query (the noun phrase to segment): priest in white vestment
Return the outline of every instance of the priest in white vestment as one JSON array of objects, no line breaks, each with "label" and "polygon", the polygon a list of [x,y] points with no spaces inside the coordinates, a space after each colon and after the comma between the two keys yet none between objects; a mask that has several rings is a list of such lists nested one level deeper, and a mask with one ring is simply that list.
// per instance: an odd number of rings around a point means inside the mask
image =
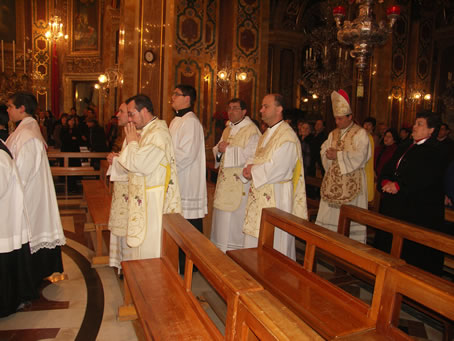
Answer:
[{"label": "priest in white vestment", "polygon": [[[107,160],[110,166],[107,173],[110,177],[110,180],[113,184],[112,199],[108,227],[111,232],[110,238],[109,257],[109,265],[121,270],[121,261],[134,259],[134,254],[135,248],[131,248],[127,245],[124,232],[128,224],[128,171],[118,163],[119,152],[112,152],[107,155]],[[119,129],[125,127],[128,122],[128,115],[127,104],[131,101],[129,99],[121,104],[116,115],[118,122]],[[120,153],[126,145],[126,139],[124,138]],[[121,132],[119,135],[123,135]]]},{"label": "priest in white vestment", "polygon": [[[171,138],[167,125],[164,120],[159,120],[153,113],[153,106],[151,100],[146,95],[137,95],[131,98],[127,106],[129,121],[125,128],[125,134],[126,144],[118,157],[118,162],[128,173],[128,193],[125,199],[128,203],[127,226],[116,226],[115,234],[121,236],[124,240],[122,245],[128,247],[121,249],[123,253],[128,253],[128,259],[143,259],[160,257],[161,249],[162,223],[162,214],[167,213],[181,213],[181,206],[175,161]],[[136,130],[141,129],[140,137]],[[124,255],[119,257],[124,259]]]},{"label": "priest in white vestment", "polygon": [[4,317],[9,315],[15,313],[19,306],[24,303],[38,297],[38,292],[35,287],[32,274],[29,245],[30,227],[24,204],[24,195],[18,172],[11,154],[4,143],[0,139],[0,215],[2,218],[2,227],[0,230],[0,317]]},{"label": "priest in white vestment", "polygon": [[[371,149],[367,131],[358,125],[354,123],[347,93],[342,90],[332,92],[331,99],[337,128],[330,133],[327,140],[322,144],[320,153],[325,173],[321,188],[321,198],[316,223],[329,229],[337,232],[340,209],[341,204],[348,204],[367,209],[368,205],[367,184],[365,169],[366,164],[371,156]],[[350,238],[365,243],[366,239],[366,226],[352,222],[350,229]]]},{"label": "priest in white vestment", "polygon": [[[182,214],[193,226],[203,233],[203,218],[208,213],[207,204],[206,169],[205,142],[203,128],[198,118],[192,109],[196,99],[196,90],[190,85],[179,84],[175,88],[172,95],[172,107],[175,111],[175,117],[171,122],[169,128],[172,139],[175,152],[176,162],[181,196]],[[184,254],[180,249],[179,264],[181,274],[184,268]]]},{"label": "priest in white vestment", "polygon": [[[262,119],[269,127],[260,138],[258,144],[254,158],[248,162],[243,171],[243,176],[252,182],[250,188],[243,231],[245,235],[244,247],[256,247],[260,230],[260,222],[262,209],[268,207],[276,207],[299,217],[307,219],[307,210],[305,186],[301,146],[298,138],[293,130],[283,119],[283,97],[278,94],[269,94],[263,98],[261,110]],[[296,259],[295,237],[276,227],[274,234],[274,248],[292,259]]]},{"label": "priest in white vestment", "polygon": [[213,206],[213,215],[211,233],[211,240],[219,249],[223,251],[238,249],[243,247],[244,235],[242,229],[245,216],[245,212],[250,182],[242,176],[242,172],[247,160],[254,156],[258,141],[261,134],[258,128],[247,115],[246,104],[242,99],[234,98],[228,102],[228,110],[229,122],[223,133],[220,141],[213,149],[215,161],[215,168],[219,168]]},{"label": "priest in white vestment", "polygon": [[16,129],[7,139],[6,144],[15,160],[24,190],[26,209],[31,223],[30,244],[34,276],[37,285],[45,278],[56,272],[63,272],[60,246],[66,243],[60,218],[53,179],[51,174],[47,152],[47,146],[37,122],[32,116],[38,105],[34,94],[23,92],[18,92],[10,97],[7,103],[9,117],[14,123],[19,123]]}]

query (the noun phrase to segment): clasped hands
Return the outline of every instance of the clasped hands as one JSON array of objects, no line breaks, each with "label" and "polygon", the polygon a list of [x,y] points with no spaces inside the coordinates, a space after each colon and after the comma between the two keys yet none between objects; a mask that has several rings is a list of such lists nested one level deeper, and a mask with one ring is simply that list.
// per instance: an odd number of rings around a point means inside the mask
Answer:
[{"label": "clasped hands", "polygon": [[129,122],[125,127],[124,129],[125,133],[125,137],[128,144],[129,143],[134,141],[138,142],[140,137],[140,135],[137,131],[136,127],[133,123]]},{"label": "clasped hands", "polygon": [[247,179],[247,180],[251,180],[252,179],[252,175],[251,170],[253,166],[253,164],[251,164],[247,165],[244,169],[243,167],[243,177]]},{"label": "clasped hands", "polygon": [[392,181],[388,182],[382,186],[382,191],[386,193],[395,194],[398,192],[398,189],[395,182],[390,182]]},{"label": "clasped hands", "polygon": [[334,148],[331,147],[326,150],[326,157],[330,160],[336,160],[337,158],[337,154],[338,150]]}]

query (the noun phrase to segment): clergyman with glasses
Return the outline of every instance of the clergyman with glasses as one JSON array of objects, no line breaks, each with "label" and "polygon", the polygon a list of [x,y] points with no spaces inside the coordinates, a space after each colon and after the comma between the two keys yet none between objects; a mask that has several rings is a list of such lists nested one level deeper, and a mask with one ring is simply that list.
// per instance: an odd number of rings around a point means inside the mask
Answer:
[{"label": "clergyman with glasses", "polygon": [[[175,151],[176,163],[180,188],[182,208],[182,216],[201,232],[203,232],[203,218],[208,213],[207,204],[206,172],[205,141],[203,128],[197,116],[194,112],[194,104],[196,100],[196,90],[190,85],[180,84],[175,87],[171,99],[172,107],[175,112],[175,117],[171,122],[169,128]],[[185,261],[184,253],[180,251],[179,263],[180,267],[180,273],[183,273]]]},{"label": "clergyman with glasses", "polygon": [[219,168],[218,176],[214,198],[211,237],[213,243],[224,252],[231,250],[242,248],[244,237],[242,229],[250,183],[241,173],[248,159],[253,158],[261,134],[258,128],[247,115],[246,103],[238,98],[233,98],[228,103],[227,109],[229,121],[218,144],[213,149],[215,160],[215,168]]}]

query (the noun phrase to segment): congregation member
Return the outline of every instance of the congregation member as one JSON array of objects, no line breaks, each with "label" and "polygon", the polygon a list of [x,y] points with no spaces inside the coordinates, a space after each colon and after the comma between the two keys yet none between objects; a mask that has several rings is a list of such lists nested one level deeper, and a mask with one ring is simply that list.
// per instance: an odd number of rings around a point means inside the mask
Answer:
[{"label": "congregation member", "polygon": [[38,297],[33,280],[30,256],[29,241],[30,223],[24,207],[24,195],[18,172],[10,152],[4,143],[0,140],[0,196],[2,204],[0,206],[0,213],[2,217],[2,226],[0,233],[0,317],[4,317],[14,313],[19,309],[27,302]]},{"label": "congregation member", "polygon": [[450,163],[454,160],[454,140],[449,137],[450,131],[448,124],[442,123],[437,137],[438,145],[441,152],[442,160],[445,170]]},{"label": "congregation member", "polygon": [[[190,85],[179,84],[175,88],[172,94],[172,107],[175,112],[175,117],[171,122],[169,127],[172,138],[175,154],[181,198],[182,212],[183,217],[189,221],[196,228],[203,233],[203,217],[208,213],[207,204],[206,171],[205,142],[203,128],[198,118],[194,112],[193,107],[196,100],[196,90]],[[180,249],[179,264],[181,274],[184,270],[185,258],[184,254]]]},{"label": "congregation member", "polygon": [[313,137],[312,132],[312,127],[309,122],[305,121],[298,121],[298,136],[301,144],[305,177],[310,176],[315,176],[315,166],[312,161],[311,145],[311,141]]},{"label": "congregation member", "polygon": [[[414,142],[410,145],[403,146],[396,151],[392,159],[385,165],[377,182],[378,188],[383,194],[380,204],[380,213],[433,230],[442,231],[443,227],[444,215],[443,166],[436,139],[440,125],[440,121],[438,115],[429,111],[417,113],[412,135]],[[408,263],[438,275],[442,274],[443,260],[443,253],[405,239],[401,257]],[[391,235],[382,231],[377,231],[375,242],[375,246],[389,253],[391,246]]]},{"label": "congregation member", "polygon": [[399,142],[398,134],[396,130],[392,128],[386,130],[383,137],[383,141],[375,149],[374,158],[375,156],[375,173],[377,178],[379,177],[384,166],[391,159],[398,147],[398,140]]},{"label": "congregation member", "polygon": [[[366,175],[364,168],[371,155],[371,149],[367,131],[358,125],[354,123],[347,93],[343,90],[331,92],[331,100],[337,128],[332,131],[321,147],[321,159],[326,172],[323,179],[321,189],[321,199],[316,224],[323,226],[333,231],[337,231],[341,204],[348,204],[367,209],[368,203]],[[366,239],[366,227],[352,222],[350,230],[350,238],[365,243]]]},{"label": "congregation member", "polygon": [[399,132],[399,138],[400,140],[399,145],[407,145],[407,146],[412,143],[411,135],[411,131],[410,129],[406,127],[402,127]]},{"label": "congregation member", "polygon": [[324,121],[320,119],[316,119],[314,126],[314,132],[312,137],[310,141],[311,153],[311,164],[312,162],[311,168],[317,171],[317,167],[321,172],[323,176],[324,173],[323,166],[321,160],[320,153],[321,145],[327,140],[328,134],[326,130]]},{"label": "congregation member", "polygon": [[18,123],[16,130],[10,135],[6,143],[16,163],[24,191],[26,209],[31,223],[30,232],[30,246],[33,277],[35,285],[39,285],[42,280],[56,272],[63,273],[63,267],[61,255],[61,248],[66,242],[60,218],[53,179],[51,174],[47,152],[47,146],[39,128],[38,124],[33,115],[37,107],[37,100],[33,94],[25,92],[18,92],[9,98],[7,104],[9,117],[13,122]]},{"label": "congregation member", "polygon": [[[260,112],[262,120],[269,126],[259,140],[255,155],[247,164],[243,171],[243,176],[251,182],[246,209],[246,215],[243,230],[245,235],[244,248],[257,247],[262,209],[269,207],[276,207],[304,219],[308,219],[302,155],[300,142],[296,134],[289,124],[283,121],[283,97],[279,94],[268,94],[263,99]],[[278,251],[296,260],[295,237],[275,227],[273,247]]]},{"label": "congregation member", "polygon": [[219,168],[219,170],[213,204],[213,215],[211,233],[211,240],[217,247],[223,251],[238,249],[242,247],[244,238],[242,230],[242,226],[244,219],[247,200],[247,195],[249,191],[249,182],[242,177],[242,171],[247,160],[254,156],[258,141],[261,134],[258,128],[247,115],[246,103],[242,100],[238,98],[233,98],[228,103],[227,114],[228,112],[229,122],[223,133],[220,141],[213,149],[215,160],[215,168]]},{"label": "congregation member", "polygon": [[87,123],[88,130],[87,143],[88,149],[93,152],[108,152],[107,140],[104,129],[100,126],[97,120],[93,118],[88,118]]},{"label": "congregation member", "polygon": [[367,188],[368,202],[372,202],[374,200],[375,192],[375,184],[374,157],[375,147],[379,145],[379,138],[377,134],[375,134],[376,121],[374,117],[369,117],[364,120],[363,124],[363,128],[367,131],[370,145],[371,155],[365,166],[366,179],[367,183]]},{"label": "congregation member", "polygon": [[[178,181],[176,174],[175,156],[173,151],[171,138],[166,122],[155,117],[152,102],[146,95],[138,94],[130,99],[127,105],[128,115],[128,122],[125,127],[125,144],[118,158],[118,162],[128,173],[128,195],[122,199],[127,201],[128,208],[127,217],[121,224],[115,224],[114,235],[118,236],[117,250],[111,250],[110,264],[119,268],[119,261],[127,259],[143,259],[160,257],[161,247],[162,221],[162,215],[166,213],[181,213],[181,208]],[[114,224],[110,223],[111,229]],[[140,135],[137,130],[141,130]]]}]

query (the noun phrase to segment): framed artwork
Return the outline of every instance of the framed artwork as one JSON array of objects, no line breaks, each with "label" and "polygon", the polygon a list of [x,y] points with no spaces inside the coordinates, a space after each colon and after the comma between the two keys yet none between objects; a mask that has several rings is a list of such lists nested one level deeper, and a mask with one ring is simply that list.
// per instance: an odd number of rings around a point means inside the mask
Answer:
[{"label": "framed artwork", "polygon": [[100,30],[101,26],[100,9],[100,1],[94,0],[71,0],[71,16],[70,14],[72,34],[71,43],[71,50],[72,54],[98,55],[100,51]]},{"label": "framed artwork", "polygon": [[6,42],[11,42],[16,39],[16,1],[12,0],[0,0],[0,39]]}]

